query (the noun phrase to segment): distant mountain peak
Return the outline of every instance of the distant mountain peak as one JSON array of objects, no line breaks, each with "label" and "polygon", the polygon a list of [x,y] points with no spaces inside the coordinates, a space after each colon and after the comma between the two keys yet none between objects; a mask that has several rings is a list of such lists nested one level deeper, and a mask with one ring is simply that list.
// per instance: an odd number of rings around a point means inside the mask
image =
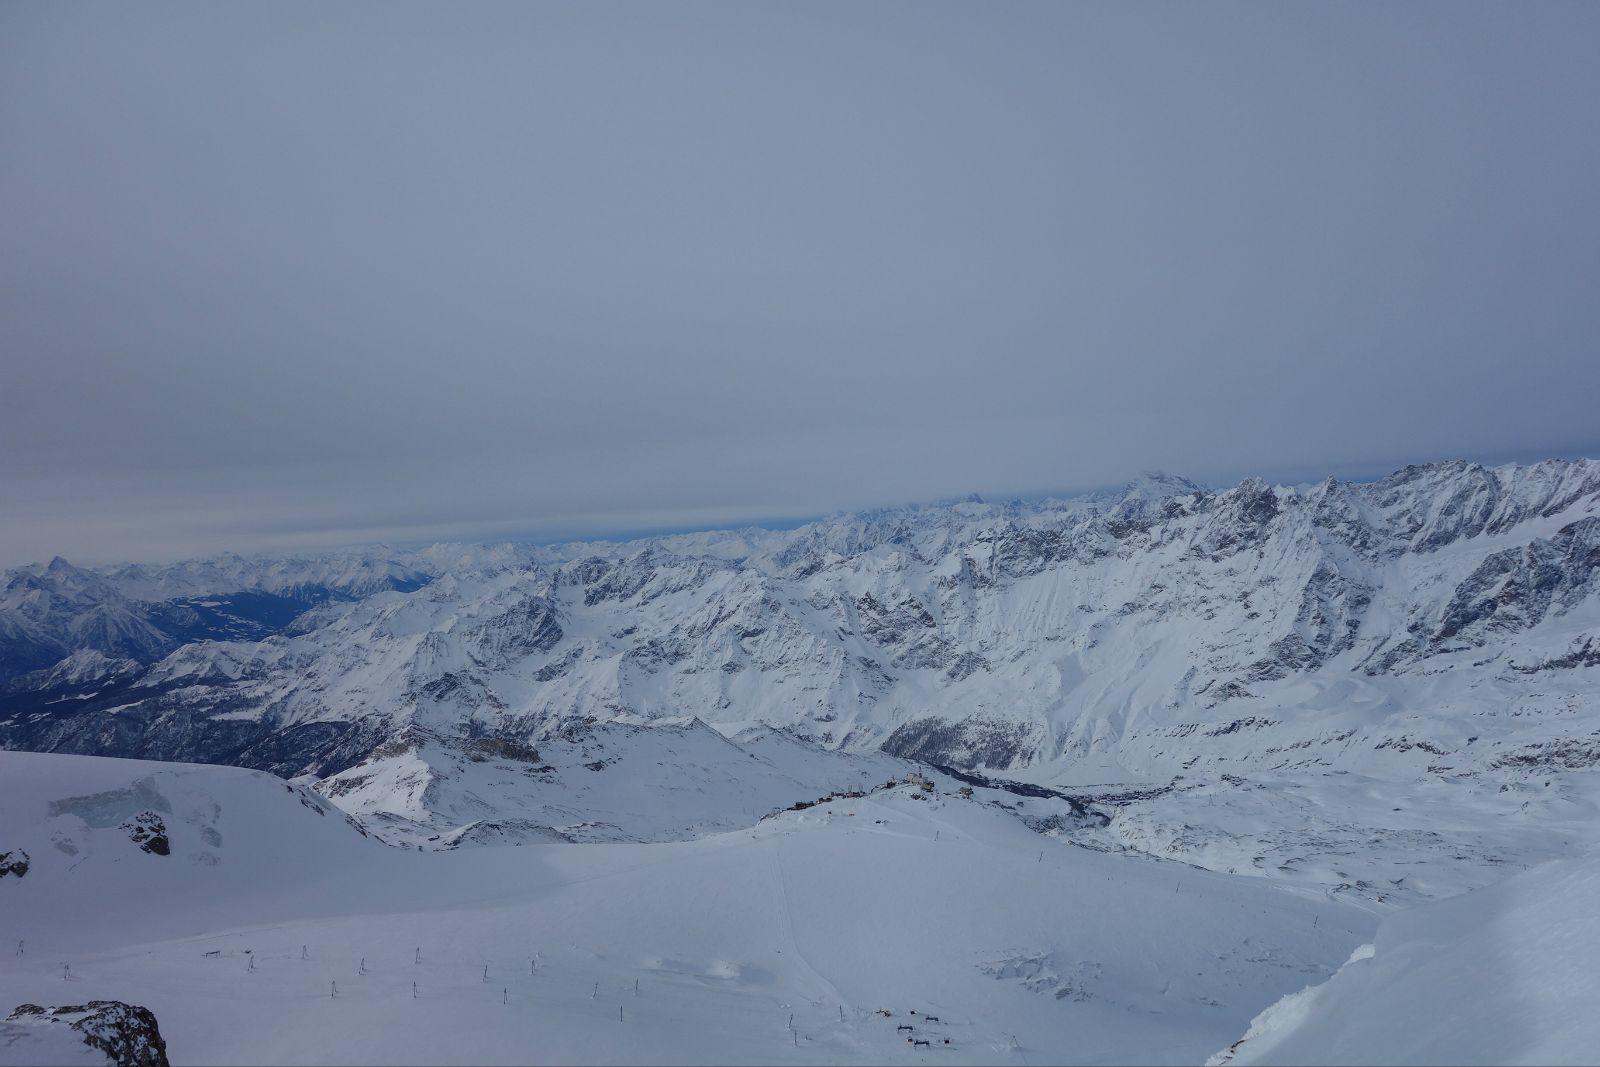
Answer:
[{"label": "distant mountain peak", "polygon": [[1082,499],[1100,503],[1118,503],[1128,501],[1153,501],[1172,497],[1206,492],[1203,487],[1184,477],[1160,470],[1143,470],[1134,478],[1119,485],[1086,494]]},{"label": "distant mountain peak", "polygon": [[1157,490],[1169,495],[1203,492],[1203,487],[1183,476],[1157,469],[1140,471],[1138,476],[1127,484],[1130,490]]}]

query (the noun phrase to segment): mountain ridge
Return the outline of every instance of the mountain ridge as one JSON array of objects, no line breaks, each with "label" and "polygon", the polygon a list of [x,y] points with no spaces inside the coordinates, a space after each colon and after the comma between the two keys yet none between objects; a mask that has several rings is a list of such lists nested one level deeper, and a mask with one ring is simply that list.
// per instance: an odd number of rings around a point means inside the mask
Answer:
[{"label": "mountain ridge", "polygon": [[1350,714],[1329,692],[1388,708],[1397,722],[1484,688],[1535,693],[1587,679],[1600,598],[1600,460],[1555,461],[1490,468],[1463,462],[1407,466],[1376,482],[1275,486],[1254,478],[1217,492],[1169,475],[1147,475],[1114,492],[999,506],[970,500],[884,509],[773,531],[752,528],[617,542],[350,550],[317,557],[223,557],[155,567],[76,568],[62,560],[7,572],[0,602],[0,661],[13,666],[0,699],[0,746],[234,763],[290,774],[342,771],[412,724],[454,735],[494,734],[534,742],[577,718],[637,723],[694,715],[727,732],[758,724],[785,729],[829,747],[887,751],[955,766],[1018,770],[1092,765],[1109,754],[1129,778],[1183,770],[1156,738],[1186,727],[1198,738],[1237,721],[1273,722],[1229,732],[1277,733],[1286,708],[1321,717],[1320,748]]}]

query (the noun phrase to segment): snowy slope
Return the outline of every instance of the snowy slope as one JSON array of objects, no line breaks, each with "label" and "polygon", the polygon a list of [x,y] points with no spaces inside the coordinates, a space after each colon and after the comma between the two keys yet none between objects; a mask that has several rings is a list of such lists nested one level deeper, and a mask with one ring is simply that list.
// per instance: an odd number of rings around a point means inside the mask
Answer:
[{"label": "snowy slope", "polygon": [[640,727],[617,724],[573,724],[534,750],[488,739],[461,741],[415,731],[356,766],[317,782],[315,788],[389,841],[433,848],[469,844],[512,844],[527,840],[606,841],[659,841],[681,839],[747,826],[778,809],[835,792],[866,790],[916,771],[916,765],[880,753],[850,754],[816,748],[774,731],[762,731],[735,743],[697,720]]},{"label": "snowy slope", "polygon": [[[122,999],[154,1010],[174,1063],[529,1062],[1193,1063],[1234,1039],[1265,1004],[1330,974],[1375,928],[1371,913],[1346,903],[1174,864],[1101,853],[1041,837],[996,805],[912,785],[787,813],[742,830],[663,844],[549,844],[418,852],[375,844],[297,788],[250,771],[0,752],[1,847],[25,846],[35,862],[23,879],[0,878],[0,938],[26,944],[0,971],[0,1005]],[[116,821],[154,808],[163,814],[173,847],[165,857],[139,850]]]},{"label": "snowy slope", "polygon": [[1600,861],[1593,857],[1541,866],[1488,889],[1404,912],[1384,920],[1373,943],[1362,948],[1330,981],[1289,996],[1258,1017],[1245,1038],[1210,1061],[1217,1064],[1591,1064],[1600,1054],[1600,971],[1594,963],[1600,956]]},{"label": "snowy slope", "polygon": [[[125,929],[166,937],[202,928],[220,913],[267,906],[263,901],[282,901],[286,885],[296,893],[315,894],[318,881],[351,856],[393,852],[368,836],[351,818],[311,791],[262,772],[112,759],[0,753],[0,852],[26,852],[30,865],[26,876],[2,878],[8,957],[17,940],[30,938],[26,916],[57,916],[49,943],[59,947],[90,946],[116,940]],[[145,813],[160,821],[167,854],[142,849],[131,826]]]}]

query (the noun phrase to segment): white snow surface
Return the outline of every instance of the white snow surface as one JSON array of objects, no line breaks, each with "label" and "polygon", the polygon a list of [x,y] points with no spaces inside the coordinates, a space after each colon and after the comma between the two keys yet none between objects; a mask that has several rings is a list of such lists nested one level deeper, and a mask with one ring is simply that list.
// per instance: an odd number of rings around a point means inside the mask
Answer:
[{"label": "white snow surface", "polygon": [[[119,999],[154,1011],[174,1063],[818,1063],[1193,1063],[1234,1039],[1266,1003],[1325,978],[1374,932],[1375,915],[1351,902],[1146,858],[1108,854],[1035,834],[1003,807],[912,784],[784,814],[735,830],[667,843],[551,844],[415,852],[379,844],[306,789],[262,773],[226,768],[0,752],[0,834],[34,860],[26,877],[0,880],[0,1005]],[[141,852],[120,826],[144,810],[159,813],[170,836],[170,856]]]},{"label": "white snow surface", "polygon": [[1380,925],[1375,942],[1358,950],[1331,980],[1291,995],[1260,1014],[1243,1040],[1208,1061],[1213,1064],[1591,1064],[1600,1060],[1600,909],[1600,856],[1545,864],[1484,890],[1391,915]]},{"label": "white snow surface", "polygon": [[81,1035],[60,1019],[45,1017],[26,1017],[16,1020],[9,1020],[0,1015],[0,1064],[15,1065],[19,1067],[105,1067],[112,1062],[109,1056],[84,1042]]},{"label": "white snow surface", "polygon": [[436,847],[464,844],[513,844],[521,840],[614,841],[667,841],[746,826],[779,809],[836,792],[862,791],[919,769],[915,764],[880,753],[846,753],[822,749],[775,730],[757,728],[734,742],[697,720],[644,727],[604,722],[571,729],[512,759],[490,742],[438,738],[415,731],[361,764],[315,783],[316,790],[356,815],[386,841]]}]

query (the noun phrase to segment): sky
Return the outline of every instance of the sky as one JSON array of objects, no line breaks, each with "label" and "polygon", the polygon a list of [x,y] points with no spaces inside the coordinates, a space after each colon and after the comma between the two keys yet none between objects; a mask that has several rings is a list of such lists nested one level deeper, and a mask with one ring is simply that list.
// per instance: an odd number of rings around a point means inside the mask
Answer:
[{"label": "sky", "polygon": [[0,4],[0,566],[64,555],[84,563],[381,541],[570,537],[741,524],[969,493],[997,496],[1107,484],[1152,467],[1223,485],[1250,474],[1300,480],[1452,457],[1491,460],[1600,453],[1600,4],[766,3],[8,3]]}]

